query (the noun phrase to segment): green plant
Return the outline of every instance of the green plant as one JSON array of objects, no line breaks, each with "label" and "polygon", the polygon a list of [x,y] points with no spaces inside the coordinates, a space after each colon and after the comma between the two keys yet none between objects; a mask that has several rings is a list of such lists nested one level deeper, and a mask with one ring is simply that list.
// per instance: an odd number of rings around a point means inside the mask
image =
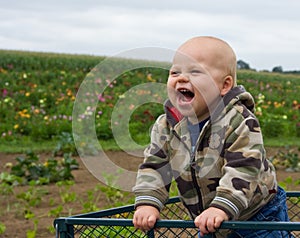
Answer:
[{"label": "green plant", "polygon": [[61,135],[58,136],[58,140],[57,145],[54,151],[54,156],[60,156],[66,153],[69,154],[73,155],[77,155],[77,151],[75,146],[73,138],[71,133],[66,132],[62,132]]},{"label": "green plant", "polygon": [[295,186],[298,186],[300,183],[300,179],[294,180],[293,179],[291,176],[288,176],[284,181],[280,181],[279,184],[279,185],[287,191],[289,191],[293,190],[294,185]]},{"label": "green plant", "polygon": [[16,159],[17,163],[16,165],[12,166],[11,170],[11,174],[19,177],[23,177],[27,179],[25,180],[34,180],[38,179],[38,176],[36,176],[39,169],[37,163],[39,160],[39,159],[33,152],[29,151],[27,153],[25,158],[21,157],[17,157]]},{"label": "green plant", "polygon": [[300,167],[300,159],[298,154],[291,151],[287,154],[287,157],[289,168],[295,171],[299,171]]},{"label": "green plant", "polygon": [[104,174],[103,176],[105,180],[106,184],[105,182],[106,185],[102,185],[100,186],[100,190],[104,193],[105,193],[107,201],[110,207],[115,207],[134,202],[134,200],[133,196],[129,196],[132,195],[128,192],[123,191],[116,186],[117,177],[114,175],[108,174]]},{"label": "green plant", "polygon": [[174,179],[171,183],[169,194],[170,197],[178,196],[178,192],[177,185],[175,180]]},{"label": "green plant", "polygon": [[31,151],[26,153],[26,157],[16,157],[17,164],[13,165],[11,169],[11,174],[18,177],[24,178],[26,182],[34,181],[38,184],[46,184],[63,180],[73,179],[72,171],[74,168],[78,168],[78,164],[76,160],[70,157],[70,154],[64,154],[64,157],[60,160],[55,158],[51,158],[47,159],[44,163],[40,161],[39,157]]},{"label": "green plant", "polygon": [[[16,197],[22,202],[24,206],[23,206],[26,211],[25,212],[26,215],[28,211],[28,216],[31,216],[30,207],[34,207],[38,206],[41,202],[42,201],[42,197],[48,193],[48,190],[43,188],[40,188],[34,185],[36,184],[32,182],[32,183],[28,184],[30,185],[28,189],[24,192],[19,193]],[[31,217],[26,217],[25,215],[25,218],[29,218]]]},{"label": "green plant", "polygon": [[74,178],[72,174],[72,170],[77,169],[79,165],[77,161],[76,160],[72,158],[70,154],[64,154],[64,156],[60,163],[56,169],[57,171],[56,177],[60,179],[53,179],[53,181],[60,181],[69,180]]},{"label": "green plant", "polygon": [[56,185],[59,189],[59,192],[61,203],[59,206],[51,210],[48,214],[49,215],[53,215],[57,217],[61,215],[61,213],[65,210],[67,210],[68,215],[70,216],[72,213],[73,208],[71,203],[76,201],[77,199],[77,195],[75,192],[71,192],[71,189],[74,184],[74,181],[66,180],[64,181],[60,181],[56,183]]},{"label": "green plant", "polygon": [[49,217],[56,217],[54,218],[60,217],[63,212],[63,205],[61,204],[57,206],[49,211],[48,214]]},{"label": "green plant", "polygon": [[[11,192],[12,187],[23,184],[23,179],[20,177],[13,174],[11,174],[7,172],[1,172],[0,175],[0,186],[3,186],[1,190],[0,191],[1,194],[6,194]],[[6,187],[7,189],[4,188]]]},{"label": "green plant", "polygon": [[56,232],[56,230],[54,226],[52,225],[48,226],[47,228],[50,234],[55,234]]},{"label": "green plant", "polygon": [[38,223],[38,219],[34,219],[33,224],[33,229],[31,230],[27,230],[26,233],[26,238],[35,238],[37,233]]},{"label": "green plant", "polygon": [[126,229],[123,228],[125,227],[119,226],[113,226],[109,228],[110,227],[104,226],[99,226],[92,230],[92,231],[89,229],[84,230],[83,234],[82,232],[83,237],[95,238],[102,237],[130,237],[130,235],[134,234],[134,237],[146,237],[146,233],[140,230],[137,230],[133,227],[126,227]]},{"label": "green plant", "polygon": [[99,207],[96,205],[99,203],[100,197],[101,185],[97,185],[94,189],[90,190],[87,191],[87,198],[83,199],[80,201],[82,205],[83,209],[83,213],[91,212],[99,210]]},{"label": "green plant", "polygon": [[6,227],[4,223],[0,222],[0,235],[5,233]]},{"label": "green plant", "polygon": [[31,230],[27,230],[26,233],[26,237],[29,238],[35,238],[39,221],[39,218],[37,218],[35,213],[33,212],[33,208],[38,207],[40,204],[44,195],[48,193],[49,192],[45,189],[36,187],[35,183],[31,182],[30,185],[29,189],[16,195],[19,201],[22,205],[23,215],[26,220],[29,220],[33,222],[33,229]]},{"label": "green plant", "polygon": [[0,196],[4,197],[3,198],[3,204],[6,203],[6,212],[10,212],[11,210],[11,200],[10,198],[15,196],[14,187],[18,185],[23,184],[23,179],[17,176],[9,174],[10,173],[5,172],[1,172],[0,175]]},{"label": "green plant", "polygon": [[299,155],[300,153],[300,149],[292,148],[291,148],[287,146],[283,152],[283,150],[279,150],[279,151],[275,156],[271,158],[271,160],[275,167],[282,167],[289,171],[300,171],[300,159]]}]

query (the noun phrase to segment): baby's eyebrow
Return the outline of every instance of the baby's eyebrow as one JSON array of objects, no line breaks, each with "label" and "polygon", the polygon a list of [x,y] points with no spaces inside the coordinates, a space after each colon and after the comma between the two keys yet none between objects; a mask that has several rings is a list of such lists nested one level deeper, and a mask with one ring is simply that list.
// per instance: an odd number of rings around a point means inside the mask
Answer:
[{"label": "baby's eyebrow", "polygon": [[203,72],[204,70],[205,72],[205,69],[201,64],[197,63],[192,63],[188,64],[173,64],[170,68],[169,70],[172,71],[187,71],[187,72],[192,70],[196,70],[195,69]]},{"label": "baby's eyebrow", "polygon": [[181,69],[180,67],[176,66],[170,66],[172,67],[168,70],[171,71],[177,71]]},{"label": "baby's eyebrow", "polygon": [[192,70],[196,69],[199,70],[204,71],[204,67],[203,67],[199,64],[192,64],[194,65],[190,65],[188,68],[188,70]]}]

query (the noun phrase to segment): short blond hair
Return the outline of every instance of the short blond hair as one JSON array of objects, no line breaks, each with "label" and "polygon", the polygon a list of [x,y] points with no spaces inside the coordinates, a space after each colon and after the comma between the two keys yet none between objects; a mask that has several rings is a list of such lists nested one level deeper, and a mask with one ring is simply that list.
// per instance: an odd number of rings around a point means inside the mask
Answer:
[{"label": "short blond hair", "polygon": [[[216,66],[221,68],[226,71],[226,74],[230,75],[233,79],[233,86],[237,86],[237,70],[236,59],[236,55],[234,51],[230,45],[225,41],[221,39],[211,36],[199,36],[192,38],[187,41],[179,47],[179,51],[187,45],[193,43],[209,46],[210,49],[214,51],[216,61],[215,62]],[[214,42],[214,44],[210,43]]]}]

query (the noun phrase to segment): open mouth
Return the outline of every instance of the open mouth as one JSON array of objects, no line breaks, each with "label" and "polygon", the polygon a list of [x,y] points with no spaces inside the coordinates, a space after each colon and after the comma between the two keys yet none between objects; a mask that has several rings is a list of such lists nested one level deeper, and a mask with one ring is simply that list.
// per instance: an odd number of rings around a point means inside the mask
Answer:
[{"label": "open mouth", "polygon": [[191,102],[195,95],[193,92],[187,89],[180,89],[178,90],[179,94],[179,99],[183,102]]}]

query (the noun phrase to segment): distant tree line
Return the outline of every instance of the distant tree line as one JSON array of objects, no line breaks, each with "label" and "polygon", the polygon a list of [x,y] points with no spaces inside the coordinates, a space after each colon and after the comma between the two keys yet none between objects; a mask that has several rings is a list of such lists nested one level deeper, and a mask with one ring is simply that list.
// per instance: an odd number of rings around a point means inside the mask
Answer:
[{"label": "distant tree line", "polygon": [[[300,74],[300,71],[299,70],[285,71],[283,70],[282,66],[277,66],[273,67],[273,68],[271,72],[281,73],[296,74]],[[237,63],[237,69],[244,70],[242,69],[247,70],[253,70],[257,71],[256,70],[251,68],[249,64],[242,60],[238,60]],[[266,71],[268,70],[263,70]]]}]

